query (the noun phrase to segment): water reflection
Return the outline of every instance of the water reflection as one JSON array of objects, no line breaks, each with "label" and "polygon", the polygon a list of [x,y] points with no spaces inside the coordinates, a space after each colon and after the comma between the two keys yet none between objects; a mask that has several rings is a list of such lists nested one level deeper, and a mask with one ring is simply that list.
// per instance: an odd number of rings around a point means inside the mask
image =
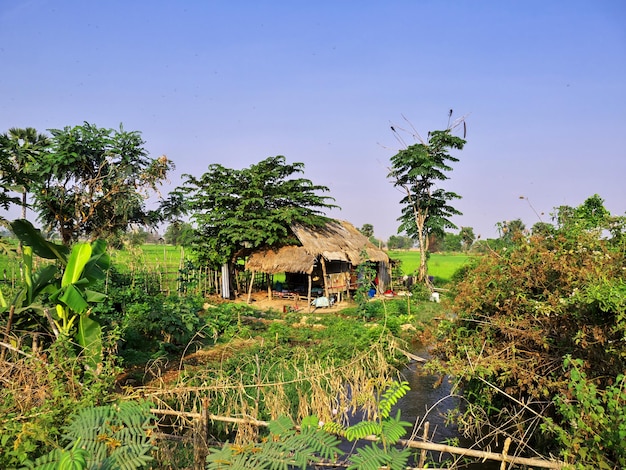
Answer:
[{"label": "water reflection", "polygon": [[[429,423],[428,437],[431,442],[447,444],[470,448],[472,443],[460,435],[455,425],[446,422],[446,414],[451,410],[457,408],[460,402],[460,397],[453,394],[453,384],[450,378],[433,375],[425,372],[422,364],[413,362],[402,371],[403,378],[409,383],[410,391],[398,402],[397,406],[401,411],[403,420],[415,423],[410,440],[421,440],[423,435],[425,422]],[[501,466],[498,462],[473,463],[463,467],[458,460],[456,468],[465,468],[475,470],[495,470]],[[436,462],[456,458],[448,453],[442,455],[438,452],[429,452],[429,458]],[[414,354],[424,358],[429,358],[428,350],[424,347],[418,347]]]}]

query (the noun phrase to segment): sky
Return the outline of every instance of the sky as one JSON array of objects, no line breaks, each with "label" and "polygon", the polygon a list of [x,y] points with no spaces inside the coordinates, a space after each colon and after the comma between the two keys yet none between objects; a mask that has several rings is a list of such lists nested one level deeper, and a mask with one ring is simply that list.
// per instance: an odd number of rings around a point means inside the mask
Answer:
[{"label": "sky", "polygon": [[[622,0],[515,1],[373,0],[348,1],[156,1],[0,0],[0,133],[12,127],[34,127],[40,132],[88,123],[102,127],[141,131],[149,156],[167,155],[177,166],[161,189],[163,196],[182,183],[182,174],[201,176],[213,162],[239,170],[274,155],[284,155],[288,163],[304,162],[304,177],[326,187],[340,209],[326,214],[356,225],[373,224],[376,237],[385,240],[397,233],[401,194],[387,178],[390,158],[406,145],[416,143],[412,128],[424,137],[430,130],[445,129],[452,108],[452,119],[465,118],[467,129],[465,149],[452,153],[459,160],[440,187],[463,196],[452,204],[464,214],[451,219],[458,226],[472,227],[482,238],[497,237],[496,223],[519,218],[529,227],[538,221],[550,222],[554,207],[579,205],[588,197],[599,193],[612,215],[626,214],[626,3]],[[389,127],[401,128],[402,143]],[[5,217],[19,216],[17,209]]]}]

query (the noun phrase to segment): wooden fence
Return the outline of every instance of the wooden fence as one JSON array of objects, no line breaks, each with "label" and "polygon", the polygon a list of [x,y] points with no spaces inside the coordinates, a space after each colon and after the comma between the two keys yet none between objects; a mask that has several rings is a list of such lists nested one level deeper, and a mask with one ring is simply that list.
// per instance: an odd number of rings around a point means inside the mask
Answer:
[{"label": "wooden fence", "polygon": [[[479,461],[491,460],[501,462],[501,469],[511,468],[515,465],[528,466],[533,468],[562,469],[566,465],[563,461],[523,457],[509,454],[511,439],[506,437],[501,453],[447,445],[428,441],[429,424],[425,423],[422,440],[400,440],[399,445],[421,451],[418,466],[412,470],[418,470],[424,468],[428,451],[443,454],[449,454],[460,457],[473,458]],[[191,436],[182,437],[158,432],[155,437],[161,439],[179,440],[184,439],[193,443],[194,455],[194,470],[200,470],[205,468],[205,460],[209,450],[209,433],[211,422],[215,421],[247,426],[267,427],[269,422],[248,418],[239,418],[220,416],[215,415],[208,412],[208,399],[204,399],[202,403],[202,410],[198,412],[188,412],[164,409],[151,409],[152,414],[164,416],[172,416],[190,421]],[[320,467],[326,466],[336,468],[347,467],[347,464],[329,462],[325,464],[314,464]],[[376,441],[378,437],[370,436],[362,440]]]}]

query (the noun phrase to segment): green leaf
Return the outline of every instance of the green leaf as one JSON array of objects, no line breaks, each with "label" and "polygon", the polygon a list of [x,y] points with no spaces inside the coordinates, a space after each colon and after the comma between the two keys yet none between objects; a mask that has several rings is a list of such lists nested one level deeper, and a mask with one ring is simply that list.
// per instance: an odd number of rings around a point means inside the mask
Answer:
[{"label": "green leaf", "polygon": [[79,344],[83,347],[88,365],[89,365],[94,371],[101,360],[102,346],[102,333],[100,324],[98,323],[89,316],[85,314],[80,316],[78,325],[77,340]]},{"label": "green leaf", "polygon": [[103,240],[100,239],[92,242],[91,246],[92,250],[91,257],[84,268],[83,275],[86,278],[91,282],[98,280],[104,279],[106,272],[110,266],[110,257],[106,251],[107,243]]},{"label": "green leaf", "polygon": [[86,243],[77,243],[73,248],[64,273],[61,286],[64,288],[77,282],[80,278],[86,265],[91,258],[92,248],[90,244]]},{"label": "green leaf", "polygon": [[106,294],[86,289],[84,292],[86,301],[90,303],[97,303],[102,302],[107,298]]},{"label": "green leaf", "polygon": [[65,246],[52,243],[46,240],[41,234],[40,230],[34,228],[32,224],[28,221],[23,219],[14,220],[10,225],[13,232],[20,241],[25,245],[32,247],[35,254],[45,259],[56,259],[65,262],[69,249]]},{"label": "green leaf", "polygon": [[88,304],[82,294],[75,286],[70,284],[65,289],[62,294],[58,299],[66,305],[72,310],[77,313],[82,313],[88,308]]}]

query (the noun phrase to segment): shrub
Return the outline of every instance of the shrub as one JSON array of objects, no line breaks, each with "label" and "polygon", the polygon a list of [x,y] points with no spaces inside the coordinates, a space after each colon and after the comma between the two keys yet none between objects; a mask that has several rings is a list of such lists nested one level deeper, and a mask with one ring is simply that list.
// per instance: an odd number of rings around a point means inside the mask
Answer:
[{"label": "shrub", "polygon": [[[446,362],[434,362],[431,367],[461,377],[466,397],[470,403],[461,420],[467,432],[490,432],[497,428],[518,438],[520,442],[533,444],[546,450],[564,451],[570,445],[563,440],[556,442],[538,431],[538,417],[549,418],[564,430],[562,436],[575,435],[576,422],[571,420],[572,409],[562,405],[572,398],[571,383],[573,376],[564,376],[561,367],[563,357],[570,356],[576,361],[577,374],[596,387],[599,395],[606,396],[626,368],[626,344],[623,340],[626,334],[626,285],[623,280],[626,264],[621,237],[604,238],[602,231],[568,222],[548,237],[540,235],[525,237],[519,234],[505,250],[489,252],[462,273],[460,282],[455,286],[453,307],[455,318],[441,323],[436,354]],[[606,425],[601,413],[587,415],[588,424],[598,429]],[[593,403],[592,393],[582,394],[581,411]],[[592,449],[587,441],[580,441],[577,450],[590,454]]]}]

